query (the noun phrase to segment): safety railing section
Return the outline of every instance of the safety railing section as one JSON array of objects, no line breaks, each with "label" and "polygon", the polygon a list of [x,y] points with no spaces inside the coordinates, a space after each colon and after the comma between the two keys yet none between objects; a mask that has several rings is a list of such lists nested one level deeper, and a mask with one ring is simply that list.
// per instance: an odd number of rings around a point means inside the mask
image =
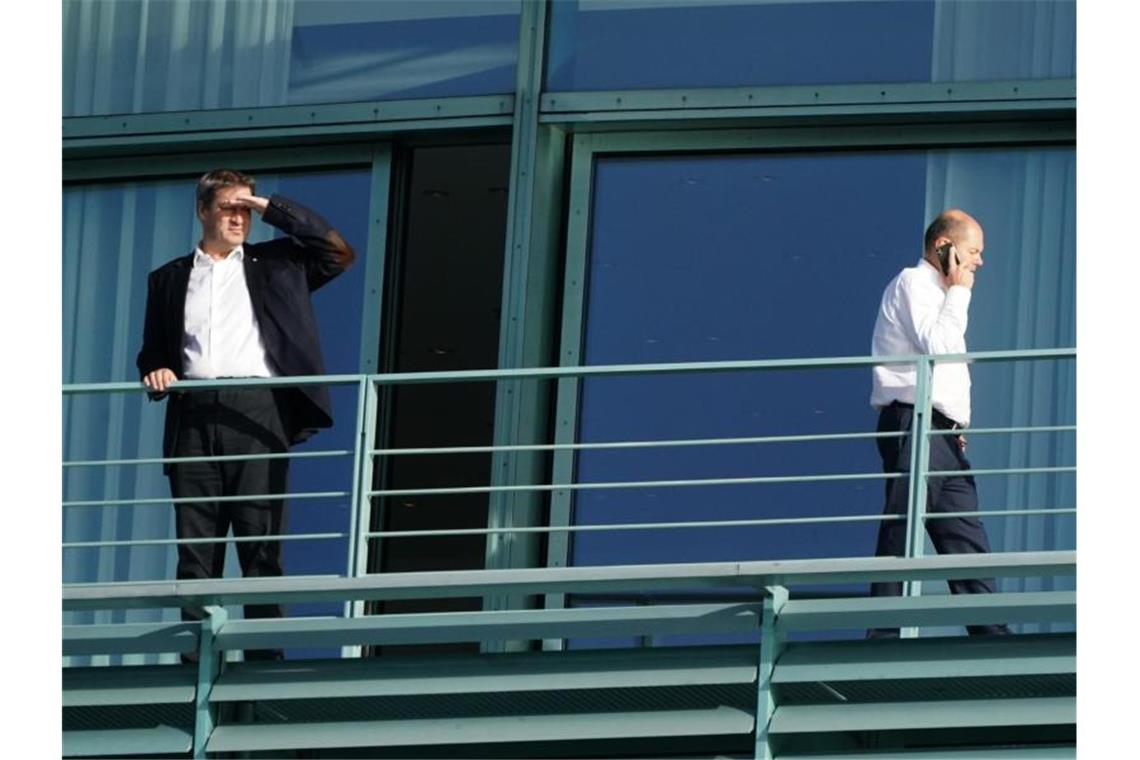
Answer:
[{"label": "safety railing section", "polygon": [[[540,368],[504,370],[435,372],[179,382],[176,391],[253,387],[348,386],[356,389],[356,409],[351,448],[266,454],[246,458],[352,458],[351,483],[332,485],[328,489],[286,494],[289,500],[349,499],[348,528],[336,533],[296,533],[271,537],[282,540],[346,539],[345,575],[353,578],[367,574],[369,540],[430,535],[565,534],[593,531],[625,531],[783,525],[789,526],[907,519],[908,528],[906,557],[922,556],[925,523],[944,516],[925,512],[928,479],[949,473],[930,470],[928,459],[931,437],[949,433],[931,425],[931,390],[935,364],[943,362],[997,363],[1075,360],[1075,349],[976,352],[967,354],[892,357],[890,364],[914,364],[917,369],[916,409],[913,419],[913,449],[909,486],[908,513],[904,516],[876,514],[647,522],[619,522],[601,525],[551,521],[544,525],[444,529],[415,531],[371,530],[373,501],[379,498],[458,494],[544,493],[564,499],[591,489],[683,488],[744,484],[884,481],[905,475],[879,472],[580,482],[565,474],[574,469],[556,466],[552,483],[496,483],[459,487],[375,488],[373,474],[384,457],[470,453],[508,453],[541,452],[557,457],[571,457],[585,451],[680,447],[704,447],[872,439],[893,433],[860,432],[796,435],[775,434],[664,440],[630,440],[599,442],[565,441],[537,444],[395,448],[375,445],[382,389],[415,384],[534,381],[574,382],[592,378],[643,377],[705,373],[815,371],[870,368],[885,361],[874,357],[855,357]],[[170,504],[170,497],[112,498],[65,500],[64,510]],[[142,394],[147,390],[135,382],[65,385],[65,398],[91,394]],[[63,550],[177,544],[176,538],[123,539],[64,541]],[[190,459],[132,458],[64,461],[64,469],[160,465]],[[972,469],[973,476],[1075,473],[1075,462],[1057,462],[1048,466]],[[971,428],[970,436],[1074,432],[1075,425]],[[981,510],[975,514],[1011,518],[1075,513],[1075,506],[1006,510]],[[920,594],[920,582],[906,583],[905,595]],[[364,605],[356,601],[349,614],[361,614]],[[226,456],[193,458],[197,461],[224,460]]]},{"label": "safety railing section", "polygon": [[[796,599],[788,589],[820,583],[951,579],[976,572],[999,577],[1071,577],[1076,571],[1075,552],[1058,551],[913,558],[869,558],[379,574],[361,578],[302,577],[83,585],[64,589],[64,610],[204,607],[210,616],[199,624],[81,626],[64,629],[64,652],[198,651],[198,663],[126,673],[100,667],[64,673],[65,753],[78,756],[238,751],[263,751],[481,743],[513,744],[590,739],[640,742],[665,735],[711,737],[732,734],[736,755],[790,756],[806,734],[898,731],[927,732],[920,745],[938,747],[943,728],[967,733],[979,727],[979,743],[1007,746],[1032,743],[1037,725],[1062,726],[1050,741],[1071,746],[1075,719],[1074,634],[999,637],[995,640],[795,641],[792,632],[866,626],[1075,620],[1075,593],[1059,592],[877,599]],[[346,670],[338,659],[298,665],[256,661],[221,667],[226,652],[251,647],[469,642],[568,635],[750,634],[751,644],[733,647],[643,649],[635,652],[530,651],[507,655],[369,659]],[[353,622],[334,618],[231,619],[222,606],[262,601],[344,601],[462,598],[498,594],[696,591],[751,588],[754,600],[712,603],[706,599],[667,605],[373,615]],[[134,706],[177,701],[148,736],[139,736]],[[223,717],[224,705],[250,700],[266,703],[267,711],[253,721]],[[444,733],[423,731],[423,719],[447,714]],[[86,709],[116,720],[91,732]],[[520,710],[529,700],[542,698],[547,711],[540,717]],[[670,718],[672,729],[642,723],[651,716]],[[581,729],[565,732],[563,722],[585,714]],[[496,732],[479,733],[488,718],[501,719]]]}]

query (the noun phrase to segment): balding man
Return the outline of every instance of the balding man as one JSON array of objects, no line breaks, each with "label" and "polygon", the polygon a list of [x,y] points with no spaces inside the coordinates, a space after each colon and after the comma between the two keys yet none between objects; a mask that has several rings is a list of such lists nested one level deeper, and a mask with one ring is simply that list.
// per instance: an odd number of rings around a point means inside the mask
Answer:
[{"label": "balding man", "polygon": [[[965,353],[968,312],[976,271],[983,265],[984,232],[977,221],[962,210],[952,209],[941,213],[925,231],[923,257],[916,266],[903,269],[885,288],[872,337],[872,356]],[[879,412],[878,433],[897,432],[899,436],[876,438],[885,473],[904,473],[904,477],[886,480],[885,515],[905,515],[907,510],[911,448],[911,431],[916,393],[916,367],[912,364],[881,364],[874,367],[871,403]],[[928,478],[927,512],[977,512],[977,491],[965,454],[965,435],[940,434],[929,437],[931,471],[961,471],[961,475]],[[963,430],[971,419],[969,370],[965,363],[937,363],[933,373],[931,426],[938,430]],[[938,553],[984,553],[990,550],[985,528],[976,516],[929,519],[925,526]],[[907,527],[905,519],[880,522],[876,556],[899,556],[904,553]],[[991,593],[996,590],[992,579],[950,580],[951,593]],[[871,596],[900,596],[901,582],[872,583]],[[1007,626],[1003,624],[967,626],[970,635],[1009,634]],[[869,638],[898,637],[898,628],[868,630]]]}]

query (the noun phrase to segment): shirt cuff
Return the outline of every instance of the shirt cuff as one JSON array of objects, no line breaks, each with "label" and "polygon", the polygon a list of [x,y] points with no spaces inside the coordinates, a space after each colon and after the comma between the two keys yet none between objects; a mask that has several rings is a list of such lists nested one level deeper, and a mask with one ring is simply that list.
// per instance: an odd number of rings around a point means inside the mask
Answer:
[{"label": "shirt cuff", "polygon": [[972,292],[970,289],[960,285],[952,285],[947,291],[945,304],[956,311],[960,310],[963,314],[967,311],[972,297]]}]

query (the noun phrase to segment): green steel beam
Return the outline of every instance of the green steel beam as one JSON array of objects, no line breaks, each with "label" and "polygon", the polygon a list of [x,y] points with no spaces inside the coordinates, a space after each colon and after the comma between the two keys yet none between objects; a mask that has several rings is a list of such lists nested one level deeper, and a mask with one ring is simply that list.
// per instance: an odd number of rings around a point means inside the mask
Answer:
[{"label": "green steel beam", "polygon": [[255,108],[178,111],[156,113],[63,118],[62,132],[65,150],[83,140],[112,137],[127,141],[145,136],[171,134],[259,132],[268,129],[323,127],[331,128],[391,124],[476,117],[510,117],[514,109],[513,94],[479,96],[264,107]]},{"label": "green steel beam", "polygon": [[[928,482],[925,474],[929,468],[929,447],[930,441],[927,432],[934,427],[931,423],[931,403],[934,363],[927,360],[916,362],[916,381],[914,409],[910,439],[910,477],[907,484],[908,494],[904,557],[922,557],[925,551],[926,522],[924,518],[927,506]],[[902,594],[912,598],[921,594],[921,581],[909,580],[903,583]],[[903,637],[912,638],[918,635],[918,628],[906,627],[900,631]]]},{"label": "green steel beam", "polygon": [[792,642],[786,645],[772,681],[777,684],[898,679],[994,677],[1076,673],[1076,634],[1024,634],[1013,637],[948,637],[882,640],[869,643],[863,640],[848,641]]},{"label": "green steel beam", "polygon": [[[369,563],[376,560],[369,551],[372,516],[372,498],[368,493],[373,483],[374,471],[374,458],[359,454],[370,448],[376,434],[379,401],[377,388],[374,383],[365,381],[361,385],[357,434],[359,439],[357,443],[358,460],[355,467],[354,493],[350,516],[350,540],[348,566],[345,573],[349,577],[362,577],[367,574]],[[345,600],[344,616],[351,618],[359,617],[365,614],[364,600]],[[360,653],[359,648],[353,647],[342,652],[346,656],[358,657]]]},{"label": "green steel beam", "polygon": [[698,120],[726,114],[745,116],[762,116],[770,114],[819,115],[879,113],[894,114],[919,110],[933,114],[965,109],[985,112],[998,112],[1037,109],[1076,111],[1076,79],[1054,79],[983,82],[932,83],[887,83],[823,85],[570,92],[546,92],[542,98],[543,120],[568,122],[595,121],[623,121],[666,117],[678,120]]},{"label": "green steel beam", "polygon": [[777,663],[780,659],[784,648],[784,636],[777,626],[777,620],[788,600],[787,588],[777,586],[768,587],[763,604],[759,658],[757,669],[757,702],[755,722],[754,757],[758,760],[771,760],[774,756],[773,748],[769,738],[769,726],[777,708],[777,702],[773,679]]},{"label": "green steel beam", "polygon": [[[541,213],[550,214],[550,204],[539,210],[541,200],[547,199],[551,178],[538,174],[549,166],[539,159],[538,103],[542,82],[548,2],[524,2],[521,9],[507,217],[504,253],[497,366],[507,368],[548,364],[544,349],[548,343],[549,321],[532,307],[537,299],[554,304],[545,262],[557,255],[546,243]],[[543,383],[506,380],[496,385],[493,436],[494,444],[515,444],[545,439]],[[495,491],[488,500],[487,526],[493,528],[537,526],[544,518],[541,495],[534,493]],[[487,535],[484,565],[489,568],[530,567],[538,565],[542,551],[536,536],[506,532]],[[492,486],[533,482],[543,478],[542,457],[499,449],[492,456],[490,479]],[[483,599],[484,609],[517,609],[530,605],[526,598],[490,597]],[[525,641],[486,644],[487,650],[526,647]]]},{"label": "green steel beam", "polygon": [[696,736],[746,735],[752,731],[753,716],[736,708],[722,707],[692,710],[658,710],[642,712],[609,712],[596,714],[522,715],[488,717],[294,724],[226,725],[216,729],[208,747],[210,753],[314,748],[389,747],[537,742],[543,743],[595,739],[621,739]]},{"label": "green steel beam", "polygon": [[127,756],[153,757],[167,755],[185,755],[191,751],[193,738],[188,731],[173,726],[162,725],[145,728],[106,730],[63,731],[62,736],[62,757],[92,757],[107,756],[119,758]]},{"label": "green steel beam", "polygon": [[364,644],[380,645],[431,644],[541,638],[560,635],[617,637],[648,633],[673,634],[746,633],[758,630],[758,604],[687,604],[671,606],[602,607],[546,610],[512,610],[465,612],[389,614],[350,619],[338,618],[285,618],[236,620],[223,625],[215,637],[217,647],[230,650],[243,649],[338,646]]},{"label": "green steel beam", "polygon": [[69,667],[62,670],[62,707],[167,704],[188,704],[194,702],[196,683],[196,668],[192,665],[143,665],[124,668],[92,667]]},{"label": "green steel beam", "polygon": [[354,697],[518,693],[523,700],[526,692],[549,691],[553,682],[560,691],[756,683],[755,647],[751,645],[629,650],[577,650],[560,653],[520,652],[470,657],[447,655],[404,658],[368,658],[361,660],[320,660],[280,662],[248,662],[231,664],[212,689],[211,700],[221,702],[264,699],[295,700]]},{"label": "green steel beam", "polygon": [[195,711],[194,742],[192,756],[196,758],[206,758],[207,744],[217,723],[218,707],[210,702],[210,693],[213,685],[224,667],[224,657],[216,645],[217,634],[227,622],[228,614],[225,609],[217,606],[206,606],[206,617],[200,621],[197,679],[195,694]]},{"label": "green steel beam", "polygon": [[[359,578],[312,576],[120,583],[68,584],[63,587],[63,610],[146,608],[244,604],[265,602],[340,601],[351,599],[416,599],[476,597],[499,593],[518,594],[580,593],[614,591],[670,591],[863,582],[914,578],[944,580],[974,575],[1007,577],[1068,576],[1076,574],[1076,551],[941,555],[920,558],[876,557],[688,564],[673,564],[465,571],[439,571],[377,574]],[[907,604],[929,598],[903,599]],[[888,597],[879,604],[897,601]]]},{"label": "green steel beam", "polygon": [[814,733],[844,731],[874,731],[946,728],[978,729],[982,727],[1071,724],[1076,722],[1075,696],[1013,699],[895,702],[886,705],[877,703],[830,705],[786,705],[778,708],[772,722],[772,734]]},{"label": "green steel beam", "polygon": [[965,625],[1049,621],[1076,622],[1076,593],[1067,591],[1013,593],[793,600],[786,603],[776,625],[782,631],[854,628],[897,627],[901,624],[913,626]]},{"label": "green steel beam", "polygon": [[[593,135],[580,134],[573,137],[571,159],[569,201],[566,236],[565,271],[563,278],[563,302],[558,362],[561,368],[569,369],[580,366],[584,324],[585,286],[592,201],[593,161]],[[562,445],[577,441],[578,409],[580,382],[574,374],[558,379],[556,401],[554,443]],[[550,499],[549,526],[564,527],[572,524],[573,496],[569,489],[560,489],[553,492]],[[547,565],[553,568],[569,566],[570,554],[569,533],[557,533],[548,538]],[[556,484],[571,484],[575,478],[575,457],[573,451],[562,449],[553,456],[552,482]],[[564,601],[560,594],[546,596],[546,607],[563,607]],[[554,649],[562,647],[560,641],[549,641],[543,646]]]},{"label": "green steel beam", "polygon": [[601,132],[592,134],[595,153],[682,153],[806,149],[972,146],[979,144],[1033,145],[1038,144],[1074,144],[1076,139],[1076,124],[1072,119],[1000,122],[976,122],[948,123],[944,121],[932,121],[907,124],[859,124],[790,126],[778,125],[748,129],[660,130],[641,130],[633,132]]},{"label": "green steel beam", "polygon": [[361,333],[359,370],[364,373],[375,373],[379,371],[378,363],[383,311],[382,303],[387,263],[387,251],[389,243],[389,212],[392,177],[392,150],[389,144],[379,144],[372,147],[371,162],[368,236],[363,264],[364,268],[364,301],[361,316]]},{"label": "green steel beam", "polygon": [[175,653],[194,652],[198,647],[199,635],[199,625],[195,623],[129,623],[110,626],[94,625],[63,625],[62,647],[64,656],[89,655],[127,651],[135,653]]}]

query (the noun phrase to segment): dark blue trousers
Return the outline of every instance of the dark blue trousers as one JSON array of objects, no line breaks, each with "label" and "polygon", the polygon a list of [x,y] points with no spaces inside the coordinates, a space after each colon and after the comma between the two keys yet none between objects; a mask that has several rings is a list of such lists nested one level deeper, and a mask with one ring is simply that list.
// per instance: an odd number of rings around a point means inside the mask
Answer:
[{"label": "dark blue trousers", "polygon": [[[957,436],[945,434],[929,436],[930,470],[945,471],[960,470],[962,475],[928,478],[927,509],[930,513],[977,512],[978,500],[974,477],[968,474],[970,466],[959,446]],[[900,436],[876,438],[885,473],[908,473],[910,468],[913,407],[896,403],[881,409],[877,432],[899,432]],[[926,520],[926,529],[938,554],[989,553],[989,543],[982,521],[975,516]],[[875,556],[902,556],[905,551],[907,520],[892,520],[881,522]],[[885,481],[885,515],[905,515],[907,511],[909,476]],[[948,580],[951,593],[993,593],[996,589],[993,579]],[[902,594],[902,582],[877,582],[871,584],[871,596],[897,596]],[[967,626],[970,635],[1009,634],[1006,624]],[[868,636],[872,638],[898,636],[898,628],[869,630]],[[936,411],[932,421],[933,428],[950,429],[953,423]]]}]

